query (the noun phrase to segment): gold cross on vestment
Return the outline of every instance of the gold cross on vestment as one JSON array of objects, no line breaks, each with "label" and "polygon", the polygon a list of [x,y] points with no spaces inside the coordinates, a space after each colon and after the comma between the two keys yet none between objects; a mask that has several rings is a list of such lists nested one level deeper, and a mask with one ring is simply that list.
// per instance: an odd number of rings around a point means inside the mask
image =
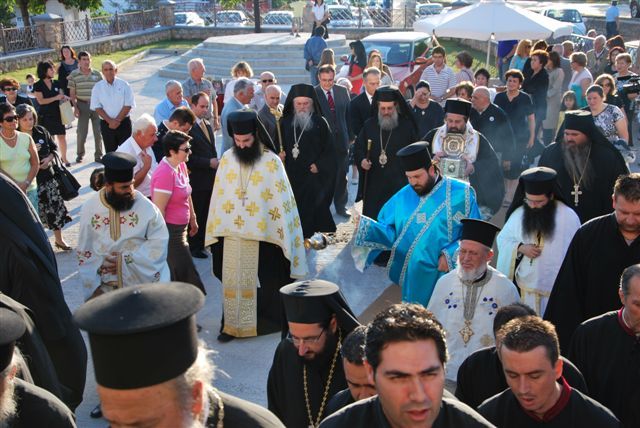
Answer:
[{"label": "gold cross on vestment", "polygon": [[580,191],[579,186],[579,184],[574,184],[573,186],[573,190],[570,194],[574,196],[574,205],[577,207],[579,203],[579,196],[582,195],[582,191]]},{"label": "gold cross on vestment", "polygon": [[465,325],[459,332],[465,345],[469,342],[474,333],[472,329],[471,328],[471,322],[468,320],[464,320]]}]

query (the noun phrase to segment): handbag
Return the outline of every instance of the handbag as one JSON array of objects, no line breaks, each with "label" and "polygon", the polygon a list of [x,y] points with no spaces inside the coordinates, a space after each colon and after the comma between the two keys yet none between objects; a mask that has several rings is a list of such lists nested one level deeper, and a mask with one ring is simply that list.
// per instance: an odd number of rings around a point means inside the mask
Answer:
[{"label": "handbag", "polygon": [[61,117],[62,124],[66,126],[70,124],[74,121],[75,117],[73,108],[71,105],[70,101],[64,101],[59,104],[60,113]]},{"label": "handbag", "polygon": [[57,153],[54,153],[54,158],[52,163],[53,175],[54,179],[55,179],[62,198],[66,201],[72,200],[79,195],[80,184],[70,171],[65,167]]}]

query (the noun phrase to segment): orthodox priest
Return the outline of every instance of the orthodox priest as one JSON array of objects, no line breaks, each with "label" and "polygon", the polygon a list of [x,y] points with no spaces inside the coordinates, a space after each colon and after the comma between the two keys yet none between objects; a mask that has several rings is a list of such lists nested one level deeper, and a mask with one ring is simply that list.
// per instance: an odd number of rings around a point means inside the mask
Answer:
[{"label": "orthodox priest", "polygon": [[579,324],[588,319],[619,308],[620,302],[618,294],[619,278],[625,268],[634,264],[640,263],[640,224],[637,219],[640,215],[640,174],[634,173],[620,177],[615,184],[613,194],[613,213],[593,219],[578,229],[570,245],[554,284],[544,316],[556,326],[562,350],[567,351],[572,334]]},{"label": "orthodox priest", "polygon": [[546,167],[535,167],[522,172],[511,205],[506,214],[506,222],[497,239],[498,255],[497,269],[511,279],[520,289],[523,302],[534,308],[537,314],[544,314],[549,297],[559,270],[573,236],[580,227],[580,221],[576,213],[566,205],[562,198],[556,179],[556,171]]},{"label": "orthodox priest", "polygon": [[[0,205],[0,291],[31,310],[35,324],[53,364],[60,384],[61,398],[69,408],[74,410],[82,401],[86,377],[87,354],[85,345],[79,330],[73,323],[71,313],[63,295],[55,256],[38,216],[22,191],[8,176],[0,172],[0,197],[2,201]],[[35,355],[31,362],[36,362]]]},{"label": "orthodox priest", "polygon": [[438,280],[427,308],[442,324],[447,334],[447,346],[450,358],[446,368],[446,378],[454,388],[458,370],[463,361],[473,352],[483,347],[490,346],[494,343],[492,331],[494,317],[499,308],[519,300],[517,289],[505,276],[489,265],[494,254],[492,248],[495,236],[500,229],[491,223],[474,219],[462,219],[462,229],[456,269],[446,274]]},{"label": "orthodox priest", "polygon": [[306,275],[307,267],[301,227],[295,199],[281,160],[263,144],[256,112],[252,110],[239,110],[229,114],[226,128],[233,138],[233,146],[221,158],[211,199],[205,238],[205,245],[212,245],[214,275],[221,281],[223,289],[223,317],[219,341],[228,341],[236,337],[247,337],[279,331],[282,325],[282,308],[278,291],[282,286]]},{"label": "orthodox priest", "polygon": [[281,124],[281,128],[285,153],[285,166],[295,197],[302,226],[304,238],[309,238],[316,232],[335,232],[336,228],[330,209],[334,195],[337,164],[332,134],[326,120],[320,115],[321,109],[314,86],[306,84],[297,84],[292,86],[285,103]]},{"label": "orthodox priest", "polygon": [[400,91],[394,86],[386,86],[376,89],[372,99],[372,116],[364,124],[356,140],[354,148],[355,163],[359,166],[360,173],[359,188],[357,200],[363,199],[363,206],[362,213],[369,218],[376,219],[381,208],[396,192],[406,185],[406,178],[401,162],[397,159],[396,152],[417,140],[417,128],[412,114]]},{"label": "orthodox priest", "polygon": [[78,273],[87,299],[127,286],[148,282],[169,281],[170,274],[166,260],[167,256],[168,232],[164,219],[155,205],[141,193],[134,189],[133,169],[136,164],[135,158],[128,153],[114,152],[103,156],[105,186],[85,202],[80,215],[79,241],[76,250],[78,261]]},{"label": "orthodox priest", "polygon": [[401,286],[403,302],[412,302],[427,306],[437,280],[446,272],[455,268],[455,263],[462,226],[461,219],[466,218],[480,218],[474,190],[467,183],[441,175],[437,166],[432,163],[427,142],[416,142],[402,149],[397,153],[409,183],[395,194],[383,207],[376,220],[366,216],[355,215],[356,226],[352,254],[359,271],[371,264],[381,251],[392,250],[387,267],[390,280]]},{"label": "orthodox priest", "polygon": [[473,128],[469,121],[472,106],[470,102],[459,98],[447,99],[445,106],[445,125],[432,130],[426,135],[425,140],[431,143],[432,152],[441,166],[441,170],[444,175],[468,181],[476,191],[478,204],[483,218],[490,219],[501,206],[504,195],[502,168],[491,145],[484,136]]},{"label": "orthodox priest", "polygon": [[622,308],[612,311],[591,319],[580,325],[574,334],[568,354],[583,373],[589,389],[589,395],[612,410],[626,427],[640,427],[640,410],[638,406],[640,399],[640,372],[638,368],[638,348],[640,344],[640,314],[638,310],[638,302],[640,302],[640,265],[635,264],[625,269],[621,277],[619,292]]},{"label": "orthodox priest", "polygon": [[579,216],[582,224],[591,219],[611,212],[611,189],[619,176],[630,172],[621,154],[607,139],[595,125],[591,113],[584,111],[571,111],[565,113],[564,134],[562,141],[557,141],[546,148],[542,154],[538,165],[554,169],[558,174],[557,179],[563,199]]},{"label": "orthodox priest", "polygon": [[311,280],[287,285],[280,290],[283,301],[287,323],[283,331],[283,337],[276,350],[269,374],[267,387],[268,407],[282,422],[285,426],[290,428],[317,427],[327,415],[326,405],[330,397],[347,387],[340,352],[340,343],[359,324],[336,284],[321,280]]}]

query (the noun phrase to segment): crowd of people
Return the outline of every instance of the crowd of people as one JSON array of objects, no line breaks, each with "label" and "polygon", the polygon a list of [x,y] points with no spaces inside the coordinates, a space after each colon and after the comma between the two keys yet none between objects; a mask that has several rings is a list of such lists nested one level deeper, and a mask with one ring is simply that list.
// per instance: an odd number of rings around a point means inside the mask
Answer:
[{"label": "crowd of people", "polygon": [[[380,51],[366,52],[361,41],[352,41],[349,62],[339,71],[325,40],[326,18],[319,0],[313,34],[305,46],[305,63],[314,84],[294,83],[286,93],[269,70],[255,79],[250,63],[238,61],[223,92],[217,95],[200,58],[190,60],[186,82],[167,81],[164,96],[152,112],[137,112],[134,92],[109,59],[94,70],[89,52],[62,47],[60,65],[38,63],[38,81],[28,85],[33,95],[18,95],[19,83],[10,78],[0,81],[5,97],[0,104],[0,261],[0,425],[75,427],[74,412],[83,399],[88,355],[79,329],[87,331],[100,403],[90,414],[115,426],[233,427],[515,427],[632,427],[640,425],[640,263],[640,174],[628,171],[634,161],[631,123],[637,110],[631,60],[621,37],[596,36],[589,52],[575,52],[571,41],[555,45],[527,40],[500,42],[494,80],[487,69],[473,69],[473,57],[464,51],[455,57],[456,72],[446,64],[446,50],[437,45],[419,66],[423,72],[412,99],[406,101]],[[280,332],[266,387],[268,410],[223,392],[212,386],[213,367],[195,318],[215,284],[204,284],[192,258],[210,259],[223,307],[218,342]],[[382,310],[368,323],[358,319],[338,284],[308,277],[307,249],[317,237],[337,231],[334,217],[353,220],[352,256],[357,269],[383,265],[390,281],[400,287],[402,301]],[[77,273],[87,301],[72,315],[63,296],[54,253],[42,225],[54,232],[56,249],[71,251],[61,232],[71,218],[62,198],[58,173],[69,163],[61,103],[70,102],[78,122],[76,163],[83,163],[90,121],[94,135],[96,168],[89,179],[93,192],[80,208]],[[356,184],[361,209],[349,205],[349,183]]]}]

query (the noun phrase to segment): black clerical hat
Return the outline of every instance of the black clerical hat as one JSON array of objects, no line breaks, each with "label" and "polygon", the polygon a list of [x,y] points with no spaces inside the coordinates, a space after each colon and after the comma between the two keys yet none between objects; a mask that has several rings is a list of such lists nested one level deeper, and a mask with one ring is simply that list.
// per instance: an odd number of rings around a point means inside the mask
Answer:
[{"label": "black clerical hat", "polygon": [[298,97],[302,97],[315,98],[315,93],[316,95],[315,89],[312,85],[306,84],[296,84],[291,87],[289,94],[291,94],[292,98]]},{"label": "black clerical hat", "polygon": [[565,112],[564,129],[576,130],[581,132],[585,134],[590,137],[592,132],[596,129],[592,114],[590,112],[581,110],[576,110],[574,111],[569,111]]},{"label": "black clerical hat", "polygon": [[291,88],[287,95],[283,109],[283,117],[286,117],[290,115],[295,113],[293,102],[296,97],[304,97],[311,98],[313,105],[315,114],[321,114],[321,106],[316,92],[314,87],[308,84],[294,84]]},{"label": "black clerical hat", "polygon": [[116,182],[123,183],[131,181],[134,175],[133,170],[136,164],[136,159],[131,155],[127,153],[117,152],[112,152],[105,154],[102,158],[102,162],[105,168],[105,179],[109,182]]},{"label": "black clerical hat", "polygon": [[335,284],[324,280],[314,279],[297,282],[284,286],[280,290],[285,311],[286,321],[305,324],[321,323],[329,320],[335,313],[339,327],[348,333],[360,324],[340,292],[340,288]]},{"label": "black clerical hat", "polygon": [[4,308],[0,308],[0,372],[6,369],[12,361],[13,353],[16,340],[24,334],[26,326],[22,318],[17,314],[11,310]]},{"label": "black clerical hat", "polygon": [[406,146],[398,151],[396,155],[400,160],[404,170],[407,171],[414,171],[423,168],[427,169],[431,166],[432,162],[429,150],[429,143],[424,141],[419,141]]},{"label": "black clerical hat", "polygon": [[451,113],[463,115],[469,117],[471,111],[472,105],[469,101],[461,98],[451,98],[446,100],[445,107],[445,113]]},{"label": "black clerical hat", "polygon": [[544,195],[552,193],[554,190],[554,185],[557,174],[555,170],[547,167],[535,167],[523,171],[520,176],[520,180],[523,184],[524,190],[527,194],[538,195]]},{"label": "black clerical hat", "polygon": [[243,135],[252,134],[257,130],[257,113],[253,110],[245,109],[232,112],[227,116],[227,127],[229,135],[233,138],[233,134]]},{"label": "black clerical hat", "polygon": [[466,218],[461,220],[462,226],[462,231],[460,240],[470,240],[478,242],[490,248],[492,247],[496,235],[500,230],[500,228],[491,223],[482,220]]},{"label": "black clerical hat", "polygon": [[204,295],[191,284],[176,282],[137,285],[113,291],[88,301],[79,308],[74,315],[74,319],[79,328],[88,331],[97,383],[102,386],[114,389],[135,389],[160,384],[184,373],[195,362],[198,352],[198,341],[195,314],[204,305]]},{"label": "black clerical hat", "polygon": [[372,104],[374,104],[378,101],[388,102],[393,101],[399,102],[404,100],[404,98],[399,90],[397,86],[394,86],[382,86],[377,89],[376,90],[372,98]]}]

